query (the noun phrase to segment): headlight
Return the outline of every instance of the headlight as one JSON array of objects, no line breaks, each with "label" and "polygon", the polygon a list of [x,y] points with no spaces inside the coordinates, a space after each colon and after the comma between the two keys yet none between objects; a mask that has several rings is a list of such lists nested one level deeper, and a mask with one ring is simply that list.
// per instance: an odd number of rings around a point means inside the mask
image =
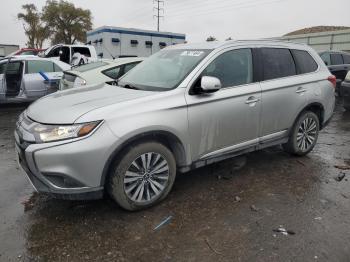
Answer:
[{"label": "headlight", "polygon": [[87,84],[85,79],[84,79],[80,77],[76,77],[75,81],[74,82],[74,87],[86,86],[85,85]]},{"label": "headlight", "polygon": [[99,125],[100,121],[95,121],[97,122],[92,122],[88,123],[72,125],[48,125],[38,124],[33,128],[33,132],[36,140],[39,143],[51,142],[56,141],[74,138],[82,137],[87,135],[90,133]]}]

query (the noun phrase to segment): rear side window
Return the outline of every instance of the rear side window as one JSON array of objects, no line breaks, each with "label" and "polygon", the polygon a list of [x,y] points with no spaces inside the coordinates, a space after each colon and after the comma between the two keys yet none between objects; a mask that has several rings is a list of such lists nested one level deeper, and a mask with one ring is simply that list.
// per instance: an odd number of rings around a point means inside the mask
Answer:
[{"label": "rear side window", "polygon": [[303,74],[307,73],[314,72],[317,70],[318,66],[314,59],[311,56],[308,52],[300,50],[291,50],[296,64],[297,72],[299,74]]},{"label": "rear side window", "polygon": [[79,54],[83,55],[87,57],[91,57],[90,51],[89,48],[81,47],[73,47],[73,54],[76,53],[81,53]]},{"label": "rear side window", "polygon": [[50,72],[54,72],[54,63],[53,63],[49,61],[37,61],[33,60],[31,61],[27,61],[27,65],[26,72],[27,74],[31,74],[35,73],[44,72],[48,73]]},{"label": "rear side window", "polygon": [[296,69],[293,58],[289,49],[277,48],[262,48],[261,51],[263,59],[263,70],[264,80],[269,80],[279,78],[296,75]]},{"label": "rear side window", "polygon": [[124,75],[126,73],[137,65],[139,62],[134,63],[126,64],[124,67]]},{"label": "rear side window", "polygon": [[350,55],[343,55],[344,64],[350,64]]},{"label": "rear side window", "polygon": [[331,54],[331,64],[334,65],[339,65],[343,64],[343,59],[341,54]]},{"label": "rear side window", "polygon": [[253,70],[252,53],[251,49],[238,49],[236,50],[229,51],[219,56],[212,62],[208,66],[202,73],[202,76],[211,76],[216,77],[221,80],[222,87],[229,87],[246,84],[253,82]]}]

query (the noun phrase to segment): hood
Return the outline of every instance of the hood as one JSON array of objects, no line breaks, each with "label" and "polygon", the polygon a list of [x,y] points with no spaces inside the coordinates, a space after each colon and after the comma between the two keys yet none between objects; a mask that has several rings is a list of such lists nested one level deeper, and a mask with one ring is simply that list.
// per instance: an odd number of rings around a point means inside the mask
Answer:
[{"label": "hood", "polygon": [[105,84],[70,89],[69,90],[58,92],[44,97],[31,104],[27,110],[27,115],[34,121],[46,124],[72,124],[81,116],[92,110],[96,109],[117,103],[120,103],[140,98],[147,96],[154,95],[154,92],[129,89]]}]

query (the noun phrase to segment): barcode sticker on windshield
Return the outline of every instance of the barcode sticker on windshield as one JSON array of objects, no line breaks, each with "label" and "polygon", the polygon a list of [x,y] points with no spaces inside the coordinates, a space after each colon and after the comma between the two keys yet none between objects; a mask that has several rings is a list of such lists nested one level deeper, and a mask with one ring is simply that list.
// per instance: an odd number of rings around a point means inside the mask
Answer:
[{"label": "barcode sticker on windshield", "polygon": [[192,56],[196,57],[200,56],[205,52],[201,51],[183,51],[181,54],[181,56]]}]

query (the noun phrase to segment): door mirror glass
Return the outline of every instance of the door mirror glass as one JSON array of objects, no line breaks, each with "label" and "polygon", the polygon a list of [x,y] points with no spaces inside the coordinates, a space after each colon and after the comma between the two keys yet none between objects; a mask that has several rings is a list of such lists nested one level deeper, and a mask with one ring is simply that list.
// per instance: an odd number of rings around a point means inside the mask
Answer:
[{"label": "door mirror glass", "polygon": [[222,86],[221,82],[218,78],[210,76],[203,76],[201,79],[201,87],[202,91],[206,93],[210,93],[218,91]]}]

